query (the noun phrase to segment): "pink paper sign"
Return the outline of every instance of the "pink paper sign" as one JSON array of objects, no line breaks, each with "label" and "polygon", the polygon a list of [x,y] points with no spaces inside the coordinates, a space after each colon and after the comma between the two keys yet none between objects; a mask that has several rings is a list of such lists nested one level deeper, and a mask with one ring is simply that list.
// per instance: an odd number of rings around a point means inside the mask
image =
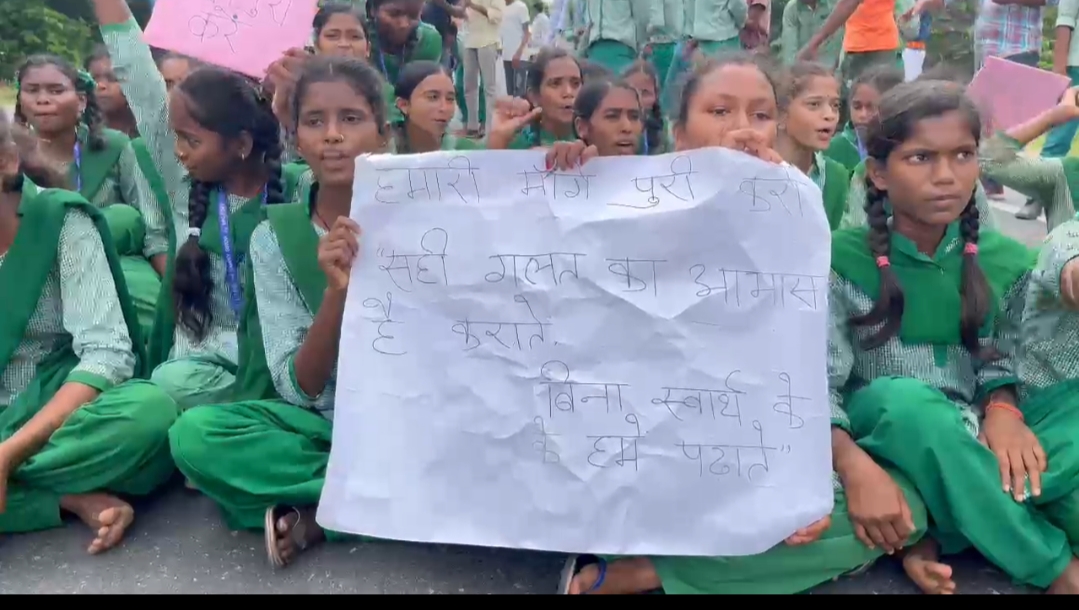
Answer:
[{"label": "pink paper sign", "polygon": [[268,66],[290,48],[302,47],[309,41],[318,0],[157,0],[144,38],[149,45],[188,55],[209,63],[234,70],[258,78],[263,77]]},{"label": "pink paper sign", "polygon": [[1070,84],[1069,77],[995,57],[988,57],[967,89],[967,94],[978,106],[990,130],[1005,130],[1025,122],[1056,105]]}]

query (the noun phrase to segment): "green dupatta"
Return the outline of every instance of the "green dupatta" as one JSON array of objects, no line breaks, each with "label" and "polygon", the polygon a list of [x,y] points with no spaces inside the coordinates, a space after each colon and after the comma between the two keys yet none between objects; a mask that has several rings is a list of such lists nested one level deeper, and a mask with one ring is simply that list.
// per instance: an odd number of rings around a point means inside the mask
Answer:
[{"label": "green dupatta", "polygon": [[[301,193],[301,202],[271,206],[267,210],[267,217],[275,234],[289,274],[311,312],[315,313],[320,309],[327,282],[324,273],[319,266],[317,257],[319,237],[311,223],[310,214],[310,190]],[[279,399],[265,355],[262,331],[255,298],[247,298],[245,303],[239,334],[240,340],[236,401],[254,400]],[[254,281],[252,268],[248,263],[245,275],[245,293],[254,296]]]},{"label": "green dupatta", "polygon": [[[68,190],[54,189],[40,190],[25,179],[22,198],[18,209],[19,225],[15,239],[0,267],[0,292],[3,296],[3,314],[0,318],[0,375],[5,370],[24,337],[25,331],[42,295],[49,274],[56,263],[61,233],[68,210],[80,210],[90,218],[100,235],[136,360],[135,378],[143,378],[150,372],[135,308],[129,296],[119,257],[114,250],[108,227],[100,211],[78,194]],[[99,378],[90,374],[71,378],[68,374],[79,362],[69,343],[46,357],[38,366],[38,377],[48,378],[46,393],[53,393],[69,380],[84,383],[101,391],[106,389]]]},{"label": "green dupatta", "polygon": [[[81,158],[79,164],[72,163],[69,169],[69,176],[73,185],[78,184],[81,177],[81,187],[78,192],[89,201],[93,201],[101,189],[106,179],[115,168],[124,150],[130,142],[128,136],[116,130],[104,129],[101,134],[106,146],[101,150],[97,151],[92,150],[88,142],[88,131],[81,127],[78,136],[80,143],[80,154]],[[135,202],[123,202],[131,204]]]},{"label": "green dupatta", "polygon": [[[960,236],[959,225],[956,221],[948,227],[936,253],[932,258],[918,251],[913,242],[893,230],[891,238],[890,266],[904,292],[904,310],[899,333],[899,339],[908,344],[960,345],[959,324],[961,317],[961,269],[963,257],[963,242]],[[1001,300],[1007,292],[1035,263],[1032,251],[1023,244],[994,231],[982,231],[978,241],[978,263],[986,277],[991,290],[991,309],[981,330],[982,338],[992,335]],[[832,271],[852,283],[874,301],[878,298],[880,289],[880,271],[868,244],[868,226],[838,230],[832,234]]]},{"label": "green dupatta", "polygon": [[[167,361],[173,346],[176,323],[176,315],[173,291],[175,260],[178,249],[178,241],[169,250],[165,277],[162,281],[152,333],[150,339],[149,356],[153,367]],[[230,214],[230,226],[233,251],[239,260],[246,259],[251,233],[265,217],[261,194],[250,199]],[[200,247],[206,251],[222,255],[223,251],[216,203],[219,191],[215,190],[210,193],[210,203],[207,207],[207,214],[199,240]],[[299,177],[307,168],[298,164],[288,164],[282,168],[282,178],[285,201],[291,200],[297,186]],[[173,235],[171,240],[179,240],[177,236]]]}]

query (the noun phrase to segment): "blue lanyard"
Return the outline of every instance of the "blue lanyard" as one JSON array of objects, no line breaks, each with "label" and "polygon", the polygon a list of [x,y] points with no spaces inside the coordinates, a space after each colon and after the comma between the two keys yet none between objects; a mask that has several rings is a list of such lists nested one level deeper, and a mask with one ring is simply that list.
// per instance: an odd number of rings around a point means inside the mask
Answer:
[{"label": "blue lanyard", "polygon": [[[226,273],[226,282],[228,286],[230,305],[236,316],[240,316],[243,304],[243,300],[238,278],[237,263],[233,250],[233,246],[230,228],[230,213],[227,193],[218,189],[218,220]],[[266,205],[266,190],[262,192],[262,204]]]},{"label": "blue lanyard", "polygon": [[858,154],[859,154],[860,160],[864,161],[867,156],[867,151],[865,146],[860,136],[856,130],[854,132],[855,138],[855,142]]},{"label": "blue lanyard", "polygon": [[73,154],[76,173],[76,192],[81,192],[82,187],[81,164],[81,144],[76,140],[74,147],[74,154]]},{"label": "blue lanyard", "polygon": [[649,145],[647,136],[646,135],[643,139],[643,155],[648,157],[649,153]]}]

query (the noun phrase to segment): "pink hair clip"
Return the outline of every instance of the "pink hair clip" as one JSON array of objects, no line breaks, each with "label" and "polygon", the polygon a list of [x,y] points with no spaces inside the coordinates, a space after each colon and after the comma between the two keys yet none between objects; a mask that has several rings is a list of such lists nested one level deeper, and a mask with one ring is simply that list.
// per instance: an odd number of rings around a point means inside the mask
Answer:
[{"label": "pink hair clip", "polygon": [[880,256],[876,258],[876,265],[880,268],[884,268],[890,266],[890,259],[886,256]]},{"label": "pink hair clip", "polygon": [[964,247],[964,255],[977,255],[978,251],[978,245],[974,243],[966,243]]}]

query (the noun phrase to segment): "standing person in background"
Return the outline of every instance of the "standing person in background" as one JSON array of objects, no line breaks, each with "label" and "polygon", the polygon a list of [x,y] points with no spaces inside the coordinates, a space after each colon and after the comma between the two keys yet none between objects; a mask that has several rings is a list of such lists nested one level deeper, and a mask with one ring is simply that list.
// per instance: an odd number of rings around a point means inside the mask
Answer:
[{"label": "standing person in background", "polygon": [[769,46],[771,23],[771,0],[748,0],[748,14],[746,22],[741,31],[740,36],[741,44],[744,49],[756,52],[769,53]]},{"label": "standing person in background", "polygon": [[685,16],[685,6],[688,0],[656,0],[649,30],[648,49],[647,57],[651,62],[655,70],[658,83],[663,84],[667,82],[667,77],[674,55],[677,42],[683,38],[686,29]]},{"label": "standing person in background", "polygon": [[542,0],[536,0],[532,6],[533,17],[530,27],[530,38],[527,53],[529,57],[534,56],[541,48],[553,44],[552,40],[554,35],[552,28],[551,20],[547,13],[547,8]]},{"label": "standing person in background", "polygon": [[527,48],[531,40],[530,23],[531,19],[528,7],[523,0],[505,0],[506,4],[500,29],[501,49],[501,64],[505,71],[506,95],[519,97],[523,94],[527,72]]},{"label": "standing person in background", "polygon": [[[836,0],[790,0],[783,9],[782,30],[780,37],[780,56],[783,63],[789,65],[795,61],[799,51],[807,46],[817,32],[822,30],[823,26],[836,6]],[[834,69],[838,66],[845,29],[841,25],[833,36],[824,41],[816,51],[816,62]]]},{"label": "standing person in background", "polygon": [[463,0],[468,22],[467,29],[464,39],[464,86],[468,109],[466,138],[480,138],[486,132],[493,114],[488,115],[484,126],[480,125],[478,112],[480,95],[479,91],[481,83],[487,108],[493,108],[496,96],[496,69],[498,56],[499,28],[502,21],[506,0]]},{"label": "standing person in background", "polygon": [[900,34],[895,15],[895,0],[839,0],[820,29],[799,53],[799,59],[812,60],[816,58],[820,49],[841,27],[846,26],[842,47],[844,55],[840,69],[845,91],[861,72],[872,66],[880,64],[898,65],[900,49]]},{"label": "standing person in background", "polygon": [[686,9],[687,36],[696,44],[696,48],[705,56],[714,57],[726,52],[737,52],[743,47],[739,35],[748,18],[747,0],[689,0]]},{"label": "standing person in background", "polygon": [[458,60],[458,31],[453,18],[465,18],[465,10],[459,6],[461,0],[430,0],[425,6],[421,15],[422,21],[429,24],[435,28],[441,36],[443,44],[441,62],[451,71],[455,70]]},{"label": "standing person in background", "polygon": [[[619,75],[634,62],[647,40],[647,33],[651,23],[654,6],[650,0],[585,0],[584,4],[587,11],[587,25],[586,30],[587,46],[582,56],[602,66]],[[733,2],[743,2],[746,0],[729,0]]]},{"label": "standing person in background", "polygon": [[[1057,19],[1055,26],[1055,40],[1053,62],[1053,71],[1069,77],[1073,87],[1079,85],[1079,37],[1073,35],[1079,19],[1079,0],[1060,0]],[[1055,128],[1048,134],[1041,154],[1042,158],[1059,158],[1067,156],[1079,126],[1079,121],[1073,120]]]}]

